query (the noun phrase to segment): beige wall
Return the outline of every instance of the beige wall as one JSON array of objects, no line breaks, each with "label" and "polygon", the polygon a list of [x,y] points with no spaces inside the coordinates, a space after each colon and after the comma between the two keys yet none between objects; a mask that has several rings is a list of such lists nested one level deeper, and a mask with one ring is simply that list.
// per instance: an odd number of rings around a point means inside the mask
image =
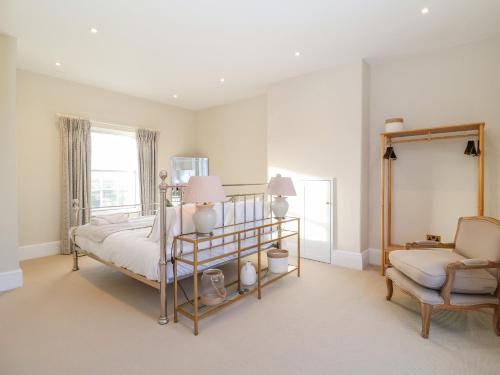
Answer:
[{"label": "beige wall", "polygon": [[89,117],[96,120],[118,124],[159,129],[160,133],[159,169],[168,169],[170,165],[170,157],[174,155],[189,155],[195,153],[195,137],[194,114],[189,111],[109,91],[23,71],[18,71],[17,94],[17,122],[19,217],[19,238],[20,246],[50,242],[59,240],[60,206],[61,196],[59,132],[56,123],[56,113],[68,113]]},{"label": "beige wall", "polygon": [[[387,60],[371,63],[370,118],[370,247],[379,249],[379,176],[378,135],[383,129],[384,118],[403,116],[408,128],[428,127],[446,124],[455,124],[486,121],[486,169],[485,214],[500,218],[500,38],[479,43],[455,48],[421,56]],[[395,148],[398,158],[394,164],[394,241],[399,242],[423,238],[427,232],[443,235],[443,240],[452,240],[458,217],[462,215],[474,215],[476,211],[476,173],[477,159],[464,156],[465,140],[399,145]]]},{"label": "beige wall", "polygon": [[368,199],[367,171],[368,157],[368,95],[363,95],[368,84],[369,71],[366,64],[359,62],[287,80],[270,85],[266,96],[261,96],[198,112],[196,116],[197,136],[197,148],[200,155],[210,158],[210,173],[221,176],[225,183],[234,183],[266,181],[268,176],[279,172],[297,178],[325,178],[337,180],[338,202],[337,249],[359,251],[366,248],[368,236],[366,211]]},{"label": "beige wall", "polygon": [[254,98],[244,100],[229,104],[200,111],[196,113],[197,149],[199,156],[209,157],[210,174],[221,176],[223,183],[258,183],[265,182],[267,177],[266,138],[266,131],[267,113],[265,96],[259,96]]},{"label": "beige wall", "polygon": [[2,273],[19,269],[17,247],[18,239],[17,211],[16,156],[16,126],[16,39],[5,35],[0,35],[0,169],[2,178],[0,184],[0,205],[2,209],[2,214],[0,218],[0,291],[16,286],[11,280],[8,281],[2,278]]},{"label": "beige wall", "polygon": [[[209,157],[211,174],[220,175],[225,183],[266,181],[268,175],[280,170],[297,177],[337,178],[338,208],[337,249],[361,251],[367,247],[378,248],[379,171],[378,138],[385,118],[403,115],[409,128],[481,121],[486,121],[486,214],[500,217],[500,115],[498,100],[500,96],[500,38],[425,55],[371,62],[369,67],[361,62],[330,69],[272,84],[265,95],[201,111],[195,113],[108,91],[21,71],[18,72],[18,164],[20,245],[58,241],[60,204],[59,143],[55,112],[79,114],[103,121],[162,129],[160,145],[160,168],[168,168],[170,155],[197,155]],[[475,214],[476,160],[464,156],[465,140],[401,145],[396,148],[399,159],[394,163],[395,241],[421,238],[426,233],[442,234],[445,240],[451,239],[458,216]]]},{"label": "beige wall", "polygon": [[269,174],[279,172],[297,178],[316,178],[337,179],[337,249],[360,252],[365,241],[362,231],[362,204],[367,201],[363,197],[363,174],[366,170],[363,166],[367,156],[363,151],[363,85],[367,83],[367,68],[360,62],[330,69],[291,79],[271,85],[268,92],[268,142],[267,146]]}]

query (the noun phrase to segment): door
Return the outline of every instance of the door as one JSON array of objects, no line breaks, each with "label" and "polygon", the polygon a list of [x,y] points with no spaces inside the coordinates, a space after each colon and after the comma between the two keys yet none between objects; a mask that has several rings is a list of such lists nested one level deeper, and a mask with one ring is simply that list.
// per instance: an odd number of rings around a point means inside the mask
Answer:
[{"label": "door", "polygon": [[303,183],[303,200],[304,204],[303,215],[303,249],[302,254],[304,258],[330,263],[331,262],[332,226],[332,181],[328,180],[305,180]]},{"label": "door", "polygon": [[[301,180],[296,183],[297,196],[289,200],[290,206],[290,216],[297,216],[301,218],[301,257],[323,262],[331,263],[331,256],[333,241],[333,231],[332,219],[334,216],[334,206],[333,201],[335,185],[333,180]],[[296,252],[296,247],[293,242],[288,245],[293,254]]]}]

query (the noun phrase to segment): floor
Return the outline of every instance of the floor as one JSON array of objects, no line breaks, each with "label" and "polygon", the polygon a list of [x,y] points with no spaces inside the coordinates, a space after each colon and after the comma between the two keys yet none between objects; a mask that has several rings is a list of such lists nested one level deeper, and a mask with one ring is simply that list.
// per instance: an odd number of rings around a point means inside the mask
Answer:
[{"label": "floor", "polygon": [[190,321],[181,317],[180,323],[160,327],[156,322],[158,311],[158,292],[88,258],[82,258],[80,272],[71,272],[72,259],[68,256],[54,256],[24,262],[25,287],[0,294],[0,374],[167,374],[171,375],[194,374],[399,374],[500,374],[500,338],[493,333],[490,313],[436,312],[433,316],[429,340],[419,337],[420,321],[416,304],[407,296],[396,290],[392,303],[385,300],[385,281],[375,270],[361,272],[304,260],[302,277],[288,276],[264,289],[262,300],[250,297],[201,322],[199,337],[192,335]]}]

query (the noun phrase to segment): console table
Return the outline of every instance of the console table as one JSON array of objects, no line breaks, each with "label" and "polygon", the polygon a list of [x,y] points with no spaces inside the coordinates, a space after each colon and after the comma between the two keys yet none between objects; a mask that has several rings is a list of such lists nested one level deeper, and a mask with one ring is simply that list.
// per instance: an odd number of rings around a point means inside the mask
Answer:
[{"label": "console table", "polygon": [[[178,322],[178,313],[193,321],[194,327],[194,334],[198,336],[198,324],[200,320],[256,292],[259,300],[262,296],[262,288],[279,279],[293,272],[297,272],[297,276],[300,277],[300,218],[287,217],[283,219],[271,218],[227,226],[216,229],[209,235],[201,235],[194,233],[177,236],[173,241],[174,279],[174,322]],[[198,286],[198,274],[209,268],[236,261],[238,269],[238,276],[237,280],[226,284],[227,296],[223,303],[213,306],[206,306],[201,304]],[[283,240],[294,236],[297,240],[297,252],[296,257],[289,256],[289,263],[291,258],[296,258],[295,264],[289,264],[287,272],[276,274],[270,273],[266,267],[262,267],[262,252],[267,250],[273,246],[281,247]],[[178,293],[179,288],[178,269],[180,263],[192,267],[193,289],[193,298],[179,304]],[[257,281],[255,285],[242,289],[240,281],[241,258],[257,254]]]}]

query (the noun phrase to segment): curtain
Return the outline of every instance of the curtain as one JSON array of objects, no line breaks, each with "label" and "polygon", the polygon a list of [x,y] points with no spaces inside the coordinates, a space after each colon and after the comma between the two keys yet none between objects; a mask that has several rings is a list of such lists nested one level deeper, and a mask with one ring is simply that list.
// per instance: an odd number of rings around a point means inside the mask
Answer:
[{"label": "curtain", "polygon": [[157,195],[156,179],[157,173],[157,162],[158,146],[159,132],[146,129],[138,129],[136,135],[138,151],[139,177],[141,203],[143,215],[152,214]]},{"label": "curtain", "polygon": [[[71,250],[69,240],[69,230],[71,226],[84,224],[88,222],[90,217],[91,161],[91,144],[90,123],[87,119],[60,117],[59,124],[61,140],[62,158],[62,204],[61,227],[61,254],[70,254]],[[73,222],[73,212],[72,208],[74,199],[78,199],[78,204],[81,209],[77,223]]]}]

